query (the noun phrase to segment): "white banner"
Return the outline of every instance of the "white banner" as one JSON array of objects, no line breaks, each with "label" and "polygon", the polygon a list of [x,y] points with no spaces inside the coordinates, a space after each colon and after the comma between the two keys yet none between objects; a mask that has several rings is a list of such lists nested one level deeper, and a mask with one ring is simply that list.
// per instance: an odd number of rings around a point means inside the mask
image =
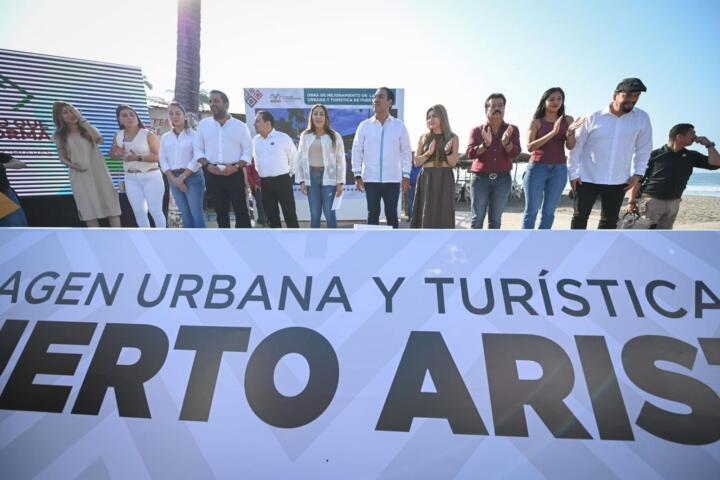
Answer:
[{"label": "white banner", "polygon": [[[289,135],[297,145],[301,134],[307,127],[310,110],[313,105],[320,103],[327,107],[332,128],[343,137],[347,165],[345,183],[345,191],[342,207],[336,211],[337,220],[367,220],[367,207],[365,194],[356,190],[351,161],[351,152],[352,142],[358,125],[364,120],[373,116],[372,99],[376,89],[320,88],[250,88],[244,90],[245,110],[248,125],[254,137],[255,133],[253,124],[256,110],[265,110],[272,113],[276,121],[275,128]],[[310,221],[308,197],[301,193],[297,184],[294,188],[298,219],[305,221]],[[391,113],[395,118],[404,119],[404,89],[393,89],[396,97]],[[384,216],[384,206],[380,214]],[[399,208],[403,202],[398,202]]]},{"label": "white banner", "polygon": [[716,252],[719,232],[324,231],[216,230],[5,229],[0,231],[0,467],[3,478],[361,478],[716,478],[720,469],[720,259]]}]

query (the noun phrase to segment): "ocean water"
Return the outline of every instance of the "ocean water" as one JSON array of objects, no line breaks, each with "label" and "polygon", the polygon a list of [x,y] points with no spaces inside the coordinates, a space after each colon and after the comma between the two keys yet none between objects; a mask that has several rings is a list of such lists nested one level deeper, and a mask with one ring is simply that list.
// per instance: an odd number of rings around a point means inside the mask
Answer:
[{"label": "ocean water", "polygon": [[693,173],[688,183],[688,186],[683,195],[709,196],[720,197],[720,170],[710,171],[695,168]]},{"label": "ocean water", "polygon": [[[683,195],[720,197],[720,169],[712,171],[696,168],[693,173],[688,183],[688,185]],[[521,163],[517,164],[517,173],[516,177],[518,182],[522,183],[522,176],[526,168],[527,164]],[[515,170],[512,170],[510,175],[515,177]],[[566,187],[566,191],[569,190],[569,183]]]}]

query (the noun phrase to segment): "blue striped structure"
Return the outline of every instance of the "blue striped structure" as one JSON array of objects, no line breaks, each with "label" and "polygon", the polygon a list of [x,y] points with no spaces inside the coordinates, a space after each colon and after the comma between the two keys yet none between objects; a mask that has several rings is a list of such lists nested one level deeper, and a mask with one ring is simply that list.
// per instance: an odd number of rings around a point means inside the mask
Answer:
[{"label": "blue striped structure", "polygon": [[93,126],[99,129],[105,139],[101,149],[105,156],[116,188],[123,177],[122,162],[110,160],[108,156],[112,138],[118,128],[115,116],[115,108],[120,104],[129,104],[136,110],[145,124],[150,125],[142,72],[140,67],[113,64],[24,52],[0,49],[0,151],[8,152],[28,165],[26,169],[7,171],[11,184],[20,196],[68,195],[72,193],[68,176],[67,167],[60,163],[56,146],[52,140],[54,129],[52,118],[52,104],[58,100],[64,100],[76,106]]}]

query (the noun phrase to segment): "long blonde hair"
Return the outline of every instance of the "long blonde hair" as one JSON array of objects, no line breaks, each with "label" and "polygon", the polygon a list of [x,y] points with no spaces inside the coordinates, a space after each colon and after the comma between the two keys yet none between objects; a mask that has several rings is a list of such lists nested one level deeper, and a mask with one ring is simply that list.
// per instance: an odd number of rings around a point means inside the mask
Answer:
[{"label": "long blonde hair", "polygon": [[[72,104],[64,101],[57,101],[53,103],[52,114],[53,120],[55,127],[54,137],[62,154],[67,157],[66,147],[68,132],[68,127],[66,123],[62,118],[62,112],[65,107],[68,107],[77,110]],[[95,141],[90,133],[80,124],[78,126],[80,135],[94,145]]]},{"label": "long blonde hair", "polygon": [[[432,111],[437,115],[441,123],[442,128],[442,132],[443,138],[446,142],[451,140],[454,135],[450,127],[447,111],[445,107],[440,104],[436,104],[429,108],[426,113],[426,120],[428,115]],[[432,137],[435,134],[430,129],[426,135],[426,138]]]},{"label": "long blonde hair", "polygon": [[[440,104],[436,104],[429,108],[426,113],[426,120],[430,112],[434,112],[437,116],[441,124],[442,130],[442,136],[444,143],[441,145],[436,145],[433,162],[435,166],[439,166],[440,162],[440,151],[444,149],[448,142],[451,142],[455,136],[450,127],[446,108]],[[435,135],[431,128],[424,136],[423,139],[424,148],[427,149]]]}]

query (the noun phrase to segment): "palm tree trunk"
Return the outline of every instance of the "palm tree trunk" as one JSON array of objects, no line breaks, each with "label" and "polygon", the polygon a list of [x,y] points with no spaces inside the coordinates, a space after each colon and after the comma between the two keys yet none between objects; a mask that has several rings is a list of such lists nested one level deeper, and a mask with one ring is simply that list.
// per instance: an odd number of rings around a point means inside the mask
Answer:
[{"label": "palm tree trunk", "polygon": [[200,48],[201,16],[201,0],[178,0],[177,49],[175,92],[175,100],[181,103],[186,108],[187,112],[197,118],[199,106],[198,97],[200,85]]},{"label": "palm tree trunk", "polygon": [[[201,21],[201,0],[178,0],[177,51],[175,89],[175,96],[174,100],[182,104],[186,109],[191,125],[195,125],[198,119],[199,105],[200,70],[200,43]],[[168,215],[168,227],[177,228],[182,226],[179,212],[172,198],[171,198]]]}]

